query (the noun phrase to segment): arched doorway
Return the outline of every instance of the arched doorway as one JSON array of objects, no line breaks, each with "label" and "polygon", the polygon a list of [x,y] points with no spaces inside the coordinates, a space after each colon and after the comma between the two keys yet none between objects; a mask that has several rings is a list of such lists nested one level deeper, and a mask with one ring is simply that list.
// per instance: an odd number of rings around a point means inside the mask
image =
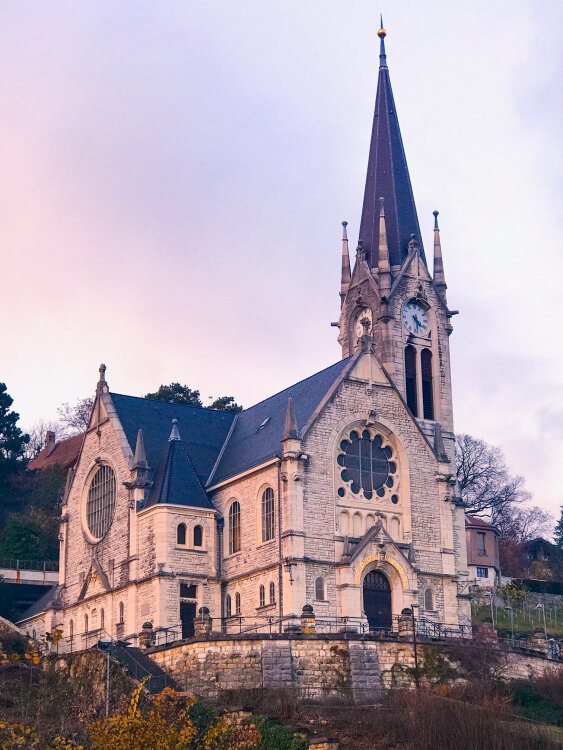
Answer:
[{"label": "arched doorway", "polygon": [[365,577],[363,583],[363,595],[364,611],[368,621],[370,631],[382,629],[390,629],[392,625],[391,594],[391,589],[389,581],[385,575],[378,570],[372,570]]}]

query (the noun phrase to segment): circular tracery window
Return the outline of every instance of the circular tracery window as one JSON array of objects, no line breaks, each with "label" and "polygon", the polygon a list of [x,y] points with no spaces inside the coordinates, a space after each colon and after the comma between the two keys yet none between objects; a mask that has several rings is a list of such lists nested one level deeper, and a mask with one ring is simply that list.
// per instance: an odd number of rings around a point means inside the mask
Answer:
[{"label": "circular tracery window", "polygon": [[101,539],[108,531],[112,523],[116,500],[116,484],[115,475],[111,467],[107,465],[101,465],[92,478],[88,492],[86,511],[86,518],[89,531],[96,539]]},{"label": "circular tracery window", "polygon": [[394,459],[393,448],[379,433],[364,429],[363,431],[353,430],[340,442],[340,450],[337,460],[340,469],[340,477],[343,485],[338,490],[339,497],[345,497],[347,486],[354,495],[362,494],[366,500],[371,500],[374,494],[381,499],[397,485],[397,465]]}]

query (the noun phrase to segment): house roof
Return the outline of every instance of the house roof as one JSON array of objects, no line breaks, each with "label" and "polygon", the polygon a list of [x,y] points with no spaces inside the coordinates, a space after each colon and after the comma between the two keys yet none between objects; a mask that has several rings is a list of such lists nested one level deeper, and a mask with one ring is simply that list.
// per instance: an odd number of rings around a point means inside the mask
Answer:
[{"label": "house roof", "polygon": [[237,415],[235,424],[210,483],[214,485],[276,456],[281,450],[281,440],[284,429],[289,397],[293,402],[293,409],[299,435],[333,383],[348,365],[350,358],[346,358],[274,395]]},{"label": "house roof", "polygon": [[66,470],[73,467],[79,455],[84,439],[84,433],[79,434],[56,443],[54,448],[49,452],[45,447],[28,464],[28,469],[40,470],[55,466],[59,466]]},{"label": "house roof", "polygon": [[362,213],[359,237],[371,268],[378,265],[379,225],[379,198],[384,197],[385,220],[390,262],[391,266],[402,264],[408,254],[408,245],[413,233],[418,244],[422,258],[426,262],[414,198],[391,85],[384,44],[385,31],[380,31],[381,42],[379,74]]},{"label": "house roof", "polygon": [[477,527],[490,530],[496,533],[499,533],[495,526],[475,516],[469,515],[471,514],[466,514],[465,518],[465,522],[466,528]]}]

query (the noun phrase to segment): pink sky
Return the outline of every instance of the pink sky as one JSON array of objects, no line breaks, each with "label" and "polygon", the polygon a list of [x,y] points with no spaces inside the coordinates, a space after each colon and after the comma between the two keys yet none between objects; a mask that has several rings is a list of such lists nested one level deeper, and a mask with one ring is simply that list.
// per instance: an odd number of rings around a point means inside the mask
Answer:
[{"label": "pink sky", "polygon": [[353,242],[357,236],[377,75],[377,11],[383,10],[391,76],[426,248],[431,249],[432,210],[439,209],[450,305],[459,310],[452,339],[456,428],[503,447],[513,472],[525,475],[536,502],[556,513],[563,500],[563,357],[561,311],[561,42],[563,7],[560,2],[404,2],[262,0],[195,2],[19,2],[0,9],[0,238],[3,277],[2,308],[8,313],[0,355],[0,379],[6,382],[24,426],[55,415],[58,404],[93,393],[101,360],[112,390],[139,396],[175,379],[201,390],[203,399],[228,393],[247,406],[339,359],[340,353],[330,322],[338,317],[340,222],[347,218]]}]

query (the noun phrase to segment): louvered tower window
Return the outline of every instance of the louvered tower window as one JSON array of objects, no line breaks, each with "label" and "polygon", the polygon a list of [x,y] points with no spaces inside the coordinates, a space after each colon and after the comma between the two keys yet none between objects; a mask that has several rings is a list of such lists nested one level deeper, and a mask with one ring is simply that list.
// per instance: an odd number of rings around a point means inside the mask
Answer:
[{"label": "louvered tower window", "polygon": [[423,349],[421,353],[421,374],[422,384],[423,406],[423,413],[424,419],[430,420],[434,420],[433,388],[432,381],[432,354],[430,349]]},{"label": "louvered tower window", "polygon": [[405,374],[406,396],[407,406],[415,417],[418,416],[417,399],[417,379],[416,356],[416,350],[411,344],[405,347]]}]

